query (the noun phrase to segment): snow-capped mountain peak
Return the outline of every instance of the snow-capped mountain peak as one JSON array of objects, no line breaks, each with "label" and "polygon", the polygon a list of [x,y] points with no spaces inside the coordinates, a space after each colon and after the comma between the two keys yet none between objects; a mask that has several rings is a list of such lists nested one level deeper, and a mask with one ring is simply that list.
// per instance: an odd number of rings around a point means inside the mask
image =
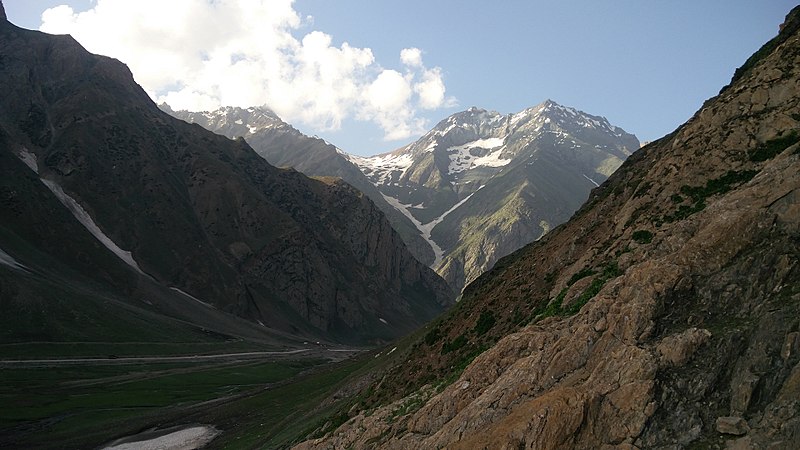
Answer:
[{"label": "snow-capped mountain peak", "polygon": [[198,123],[206,128],[216,130],[225,134],[246,137],[266,129],[294,129],[286,123],[273,111],[266,106],[243,108],[226,106],[213,111],[192,112],[186,111],[174,111],[166,104],[160,104],[160,108],[170,114],[192,123]]}]

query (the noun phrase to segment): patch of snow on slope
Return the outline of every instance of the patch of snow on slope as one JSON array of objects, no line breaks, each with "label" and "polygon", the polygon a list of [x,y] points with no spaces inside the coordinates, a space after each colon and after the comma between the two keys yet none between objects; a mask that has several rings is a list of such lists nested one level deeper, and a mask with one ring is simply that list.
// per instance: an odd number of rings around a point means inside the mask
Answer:
[{"label": "patch of snow on slope", "polygon": [[11,256],[1,249],[0,250],[0,265],[4,265],[12,268],[13,269],[27,271],[27,267],[23,265],[18,262]]},{"label": "patch of snow on slope", "polygon": [[206,306],[210,308],[214,309],[214,306],[199,299],[195,297],[176,287],[170,287],[171,290],[178,292],[189,298]]},{"label": "patch of snow on slope", "polygon": [[[103,450],[176,450],[201,448],[213,440],[221,432],[213,427],[205,426],[193,426],[149,439],[133,441],[129,441],[125,439],[118,440],[110,445],[103,447]],[[144,436],[148,435],[143,433]]]},{"label": "patch of snow on slope", "polygon": [[33,171],[37,174],[39,173],[38,164],[36,155],[30,152],[25,148],[23,148],[18,155],[19,159],[29,167]]},{"label": "patch of snow on slope", "polygon": [[392,178],[392,174],[398,171],[402,173],[410,167],[413,162],[413,156],[409,153],[396,154],[391,153],[383,155],[379,155],[365,158],[351,155],[351,161],[361,167],[363,172],[365,169],[371,172],[367,175],[371,178],[378,177],[374,182],[381,184],[385,184]]},{"label": "patch of snow on slope", "polygon": [[477,190],[466,197],[454,205],[438,217],[425,224],[423,224],[413,216],[409,210],[414,205],[400,203],[398,199],[388,196],[382,193],[381,194],[387,202],[407,217],[421,233],[423,238],[429,243],[435,254],[435,259],[430,268],[437,268],[443,260],[443,251],[439,245],[432,239],[431,234],[433,229],[440,223],[451,213],[470,199],[476,192],[485,186],[480,186]]},{"label": "patch of snow on slope", "polygon": [[591,178],[584,174],[583,173],[584,178],[585,178],[595,185],[597,187],[601,186],[595,181]]},{"label": "patch of snow on slope", "polygon": [[487,155],[483,157],[475,159],[473,162],[474,166],[501,167],[505,166],[511,162],[511,159],[502,159],[501,156],[502,151],[498,150]]},{"label": "patch of snow on slope", "polygon": [[64,192],[62,188],[56,183],[49,180],[41,179],[42,183],[46,185],[57,198],[90,233],[107,248],[116,255],[123,261],[139,273],[144,275],[136,262],[133,258],[131,252],[123,250],[112,241],[95,223],[89,214],[74,199]]},{"label": "patch of snow on slope", "polygon": [[477,157],[471,154],[471,150],[477,148],[489,150],[504,146],[504,138],[489,138],[487,139],[481,139],[458,146],[454,146],[447,149],[448,156],[450,159],[450,163],[447,174],[452,175],[464,171],[476,166],[503,167],[512,161],[500,158],[502,148],[482,157]]},{"label": "patch of snow on slope", "polygon": [[432,268],[436,268],[443,259],[443,251],[439,245],[434,241],[432,239],[430,234],[432,229],[432,226],[428,229],[418,220],[413,215],[408,209],[413,206],[409,204],[408,205],[402,204],[398,199],[386,195],[381,192],[381,194],[386,201],[410,220],[421,233],[424,240],[429,243],[435,255],[435,259],[431,266]]}]

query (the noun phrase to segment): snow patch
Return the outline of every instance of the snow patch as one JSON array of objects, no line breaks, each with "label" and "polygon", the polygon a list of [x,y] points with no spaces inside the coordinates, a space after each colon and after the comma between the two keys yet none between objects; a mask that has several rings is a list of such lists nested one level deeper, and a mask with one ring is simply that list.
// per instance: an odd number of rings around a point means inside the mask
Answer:
[{"label": "snow patch", "polygon": [[[447,149],[448,156],[450,159],[450,163],[447,174],[452,175],[479,166],[498,167],[502,167],[510,163],[512,159],[502,159],[500,156],[503,150],[504,138],[488,138],[474,141],[458,146],[454,146]],[[482,157],[477,157],[472,154],[471,150],[477,148],[488,150],[500,148]]]},{"label": "snow patch", "polygon": [[131,441],[127,439],[118,440],[103,448],[103,450],[178,450],[202,448],[216,437],[220,433],[217,429],[207,426],[194,426],[160,436],[145,440]]},{"label": "snow patch", "polygon": [[25,271],[27,272],[28,268],[18,262],[11,256],[0,248],[0,265],[4,265],[14,269]]},{"label": "snow patch", "polygon": [[63,189],[55,182],[41,178],[42,183],[49,188],[58,199],[73,215],[90,233],[108,249],[140,274],[144,275],[136,262],[133,258],[131,252],[123,250],[112,241],[96,224],[84,208],[77,203],[78,202],[63,191]]},{"label": "snow patch", "polygon": [[597,187],[601,186],[596,182],[596,181],[584,174],[583,173],[583,177],[590,181],[592,183]]},{"label": "snow patch", "polygon": [[189,298],[210,308],[214,309],[216,308],[212,305],[203,301],[202,301],[188,293],[176,287],[170,287],[171,290],[178,292]]},{"label": "snow patch", "polygon": [[399,171],[403,173],[411,166],[414,161],[413,156],[409,153],[398,154],[390,153],[388,154],[380,155],[366,158],[353,155],[350,156],[351,161],[358,165],[361,170],[370,178],[378,178],[372,180],[377,184],[387,184],[392,177],[393,173]]},{"label": "snow patch", "polygon": [[257,132],[258,130],[258,128],[256,126],[248,125],[247,126],[250,134],[253,134]]},{"label": "snow patch", "polygon": [[379,321],[383,323],[384,324],[388,325],[388,323],[385,319],[381,318],[379,318]]},{"label": "snow patch", "polygon": [[443,260],[443,250],[431,237],[432,230],[440,223],[451,213],[466,202],[478,191],[484,187],[483,184],[475,191],[454,205],[438,217],[423,225],[408,209],[414,206],[410,204],[403,204],[397,199],[381,193],[385,200],[408,218],[421,233],[423,238],[427,241],[433,250],[436,258],[430,267],[435,269],[440,265]]},{"label": "snow patch", "polygon": [[38,164],[36,155],[32,153],[23,147],[18,156],[20,160],[24,163],[33,171],[37,174],[39,173]]},{"label": "snow patch", "polygon": [[413,216],[409,210],[412,205],[407,205],[403,204],[397,199],[386,195],[381,192],[381,194],[386,201],[392,206],[408,218],[422,234],[423,239],[430,245],[435,255],[435,259],[431,266],[432,268],[436,268],[440,264],[443,259],[443,251],[439,245],[432,239],[430,234],[432,227],[428,228]]},{"label": "snow patch", "polygon": [[387,354],[387,356],[391,354],[398,349],[396,348],[398,347],[393,347]]}]

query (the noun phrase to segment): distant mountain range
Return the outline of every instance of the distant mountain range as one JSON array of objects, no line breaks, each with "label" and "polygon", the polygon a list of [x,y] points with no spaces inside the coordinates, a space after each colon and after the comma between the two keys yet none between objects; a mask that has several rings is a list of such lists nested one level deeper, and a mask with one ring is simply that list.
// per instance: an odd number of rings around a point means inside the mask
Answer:
[{"label": "distant mountain range", "polygon": [[173,118],[159,110],[119,61],[87,53],[73,38],[24,30],[0,19],[0,289],[3,312],[0,319],[0,342],[112,339],[123,334],[139,341],[185,328],[260,339],[315,339],[362,344],[388,341],[415,329],[451,305],[454,296],[443,280],[411,255],[378,208],[350,185],[333,178],[313,180],[293,170],[278,169],[268,164],[243,140],[233,141]]},{"label": "distant mountain range", "polygon": [[258,153],[274,165],[293,168],[312,176],[338,176],[366,194],[382,208],[417,258],[431,266],[458,290],[491,267],[497,259],[512,252],[567,220],[589,195],[590,190],[604,181],[640,144],[635,137],[598,116],[590,115],[549,101],[509,116],[475,107],[447,118],[415,142],[390,153],[369,157],[350,155],[320,139],[306,136],[284,122],[266,108],[224,108],[211,112],[172,111],[166,104],[161,107],[177,117],[233,138],[244,137]]}]

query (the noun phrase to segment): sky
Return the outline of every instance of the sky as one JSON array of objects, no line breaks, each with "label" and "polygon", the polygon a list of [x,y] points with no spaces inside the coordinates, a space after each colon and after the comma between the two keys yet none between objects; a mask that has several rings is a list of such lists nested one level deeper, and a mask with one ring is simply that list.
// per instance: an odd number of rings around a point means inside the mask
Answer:
[{"label": "sky", "polygon": [[267,106],[306,134],[318,136],[353,154],[370,155],[391,151],[413,141],[447,116],[473,106],[506,113],[518,112],[548,99],[605,118],[646,142],[673,131],[730,81],[733,71],[776,33],[786,14],[798,2],[785,0],[576,0],[572,1],[508,0],[499,3],[480,0],[396,1],[352,0],[3,0],[9,20],[21,27],[59,34],[70,33],[90,51],[115,57],[129,65],[136,79],[156,102],[166,101],[175,109],[208,110],[223,106]]}]

